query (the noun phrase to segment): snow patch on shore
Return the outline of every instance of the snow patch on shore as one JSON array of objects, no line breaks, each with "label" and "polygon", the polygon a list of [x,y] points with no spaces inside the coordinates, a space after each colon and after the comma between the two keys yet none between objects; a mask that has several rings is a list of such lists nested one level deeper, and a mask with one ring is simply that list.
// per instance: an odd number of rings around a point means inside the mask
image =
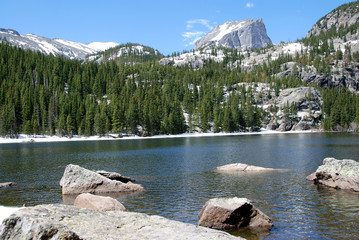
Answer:
[{"label": "snow patch on shore", "polygon": [[84,136],[73,136],[72,138],[55,136],[39,135],[26,135],[22,134],[17,138],[0,138],[0,144],[11,143],[29,143],[52,142],[63,142],[86,141],[113,140],[124,140],[147,139],[172,138],[198,137],[230,136],[251,135],[281,134],[285,134],[306,133],[321,132],[318,130],[296,131],[283,132],[263,129],[258,132],[243,132],[225,133],[226,132],[215,133],[211,132],[203,133],[194,132],[196,133],[186,133],[175,135],[159,135],[143,137],[135,135],[127,135],[120,138],[118,134],[111,134],[107,136],[101,136],[103,137],[95,136],[86,137]]}]

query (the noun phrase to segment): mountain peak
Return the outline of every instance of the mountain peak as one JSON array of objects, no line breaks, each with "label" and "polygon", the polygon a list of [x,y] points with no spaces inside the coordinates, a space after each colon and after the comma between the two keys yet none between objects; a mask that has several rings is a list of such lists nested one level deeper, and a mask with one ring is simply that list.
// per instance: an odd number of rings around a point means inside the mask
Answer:
[{"label": "mountain peak", "polygon": [[19,32],[16,31],[12,29],[8,29],[0,28],[0,32],[1,32],[14,35],[19,36],[20,36]]},{"label": "mountain peak", "polygon": [[249,49],[262,48],[273,43],[267,35],[265,26],[262,18],[255,20],[250,18],[245,20],[239,21],[228,21],[221,25],[217,25],[213,30],[199,40],[195,42],[195,48],[196,50],[203,47],[223,47],[236,48],[242,50]]},{"label": "mountain peak", "polygon": [[55,56],[63,56],[67,58],[84,60],[87,55],[97,53],[95,52],[103,51],[109,48],[117,46],[119,44],[111,42],[106,42],[102,43],[98,42],[88,43],[90,44],[84,44],[72,41],[65,40],[60,38],[51,39],[30,33],[29,34],[21,35],[16,31],[11,29],[6,29],[0,28],[0,42],[3,41],[15,46],[35,51],[39,51],[45,54],[51,54]]}]

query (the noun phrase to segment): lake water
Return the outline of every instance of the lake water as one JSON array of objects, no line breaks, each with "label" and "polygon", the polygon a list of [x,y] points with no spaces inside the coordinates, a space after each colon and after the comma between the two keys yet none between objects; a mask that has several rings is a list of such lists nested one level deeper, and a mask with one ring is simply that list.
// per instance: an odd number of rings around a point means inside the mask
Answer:
[{"label": "lake water", "polygon": [[[275,226],[268,235],[257,235],[246,232],[235,233],[250,239],[359,239],[359,194],[346,191],[330,189],[316,186],[306,180],[306,176],[315,171],[325,157],[348,158],[359,161],[359,134],[307,133],[305,134],[283,134],[162,139],[129,140],[85,142],[16,144],[0,144],[0,182],[15,181],[18,186],[0,191],[0,206],[30,206],[46,203],[59,203],[71,201],[71,199],[62,199],[59,183],[66,165],[72,163],[89,169],[115,171],[134,178],[145,187],[146,191],[138,194],[114,195],[129,211],[133,211],[160,215],[170,219],[196,224],[198,220],[198,214],[206,201],[215,197],[245,197],[251,199],[258,208],[271,217]],[[219,166],[237,162],[266,167],[292,169],[292,171],[283,172],[236,175],[224,175],[212,171]]]}]

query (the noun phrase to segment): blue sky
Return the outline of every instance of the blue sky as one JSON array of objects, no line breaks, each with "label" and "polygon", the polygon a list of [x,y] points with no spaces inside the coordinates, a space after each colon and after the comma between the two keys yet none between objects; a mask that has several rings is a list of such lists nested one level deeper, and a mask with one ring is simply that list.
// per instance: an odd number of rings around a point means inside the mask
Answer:
[{"label": "blue sky", "polygon": [[11,28],[18,31],[22,34],[32,33],[51,38],[61,38],[84,43],[97,42],[140,43],[154,48],[167,55],[173,52],[192,49],[194,40],[208,32],[215,26],[228,21],[263,18],[269,36],[274,43],[292,41],[303,38],[317,20],[341,4],[352,2],[348,0],[222,0],[218,1],[206,0],[183,0],[179,1],[163,0],[153,1],[137,0],[128,1],[116,0],[63,0],[59,1],[51,0],[0,0],[0,28]]}]

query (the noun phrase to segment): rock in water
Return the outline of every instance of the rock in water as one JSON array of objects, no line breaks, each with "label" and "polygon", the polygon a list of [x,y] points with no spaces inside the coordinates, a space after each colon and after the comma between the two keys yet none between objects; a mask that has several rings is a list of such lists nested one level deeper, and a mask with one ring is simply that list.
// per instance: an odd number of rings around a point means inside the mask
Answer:
[{"label": "rock in water", "polygon": [[4,240],[41,239],[69,239],[74,240],[78,239],[85,240],[92,240],[105,239],[109,240],[122,239],[126,240],[151,239],[201,239],[205,240],[210,239],[241,239],[224,232],[200,227],[193,225],[166,219],[159,216],[150,216],[145,214],[119,211],[98,211],[65,205],[37,205],[39,206],[25,208],[16,212],[3,222],[0,228],[0,239]]},{"label": "rock in water", "polygon": [[0,188],[3,188],[12,187],[17,185],[17,183],[13,182],[7,182],[3,183],[0,183]]},{"label": "rock in water", "polygon": [[268,36],[262,18],[255,20],[249,19],[242,21],[230,21],[225,23],[221,25],[216,26],[212,31],[194,43],[195,50],[205,47],[217,47],[236,48],[242,50],[262,48],[272,44],[272,42]]},{"label": "rock in water", "polygon": [[221,173],[229,173],[248,172],[254,172],[273,171],[288,171],[284,169],[283,169],[263,168],[265,167],[254,166],[246,164],[240,163],[235,163],[231,164],[228,164],[223,166],[217,167],[215,171]]},{"label": "rock in water", "polygon": [[76,197],[75,201],[74,202],[74,206],[91,209],[93,210],[106,211],[113,211],[115,210],[126,211],[126,209],[120,202],[113,198],[109,197],[99,196],[88,193],[83,193]]},{"label": "rock in water", "polygon": [[66,195],[67,194],[93,193],[98,193],[121,192],[129,192],[142,191],[143,187],[139,184],[135,184],[131,182],[124,183],[124,182],[109,179],[96,172],[88,170],[77,165],[70,164],[66,168],[63,176],[60,181],[60,185],[62,189],[62,194]]},{"label": "rock in water", "polygon": [[348,159],[338,160],[334,158],[325,158],[323,161],[323,165],[319,166],[317,170],[306,178],[311,181],[312,181],[316,184],[322,184],[333,188],[340,189],[344,189],[348,190],[359,191],[359,162],[352,160]]},{"label": "rock in water", "polygon": [[199,220],[198,225],[211,228],[222,230],[232,230],[241,228],[248,227],[256,231],[264,231],[269,230],[274,226],[270,218],[262,212],[253,206],[248,199],[244,198],[214,198],[206,202],[199,214]]}]

